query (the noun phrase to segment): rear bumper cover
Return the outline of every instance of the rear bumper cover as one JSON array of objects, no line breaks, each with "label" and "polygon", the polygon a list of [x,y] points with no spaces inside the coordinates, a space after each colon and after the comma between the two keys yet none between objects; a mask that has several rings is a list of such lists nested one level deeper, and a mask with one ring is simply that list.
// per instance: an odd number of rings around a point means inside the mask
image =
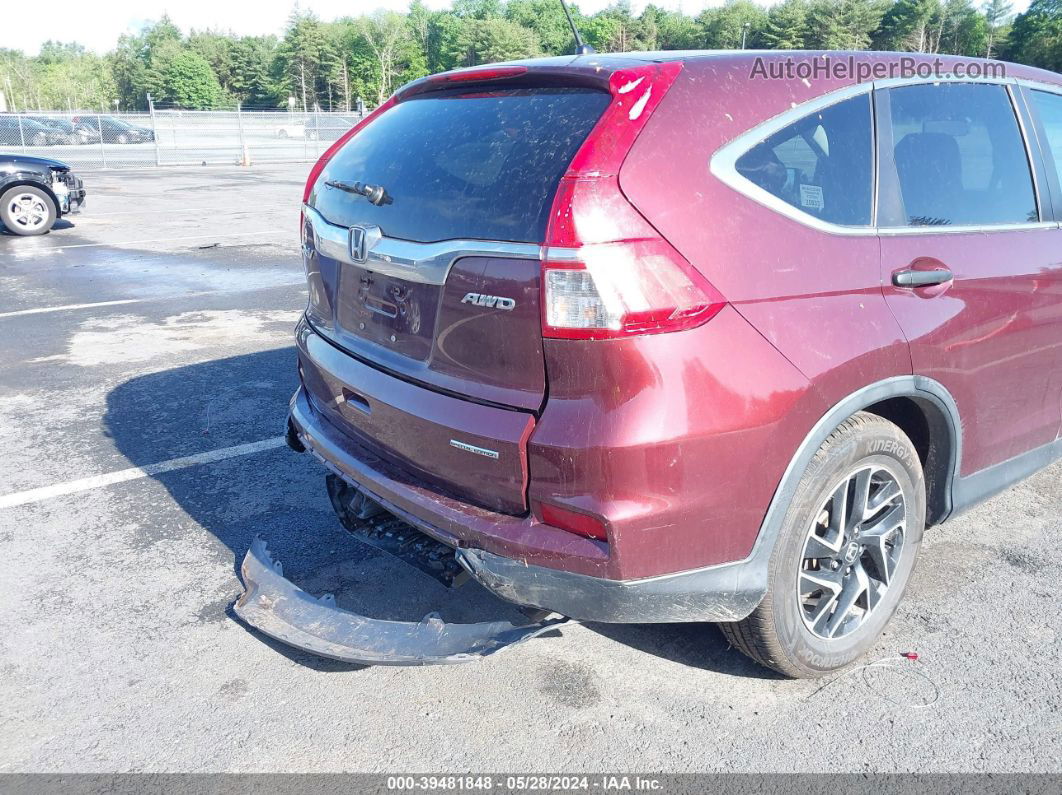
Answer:
[{"label": "rear bumper cover", "polygon": [[[767,556],[757,555],[743,561],[636,580],[614,580],[531,563],[525,558],[496,554],[477,545],[474,534],[453,531],[454,511],[432,520],[431,511],[444,501],[421,494],[418,487],[400,483],[375,469],[372,461],[357,458],[352,447],[336,436],[340,432],[314,410],[301,387],[292,400],[289,418],[288,443],[310,451],[335,473],[392,513],[435,538],[456,548],[457,561],[477,580],[496,595],[514,603],[552,611],[574,619],[613,623],[643,623],[705,621],[737,621],[749,615],[766,593]],[[469,528],[485,522],[484,510],[474,510]],[[497,515],[500,523],[519,521],[512,517]]]},{"label": "rear bumper cover", "polygon": [[759,572],[754,562],[740,562],[638,580],[612,580],[531,565],[475,548],[461,548],[456,551],[457,560],[474,578],[499,597],[518,604],[549,610],[578,620],[608,623],[645,623],[705,621],[728,622],[744,619],[757,607],[765,592],[766,571]]},{"label": "rear bumper cover", "polygon": [[318,655],[351,663],[370,665],[421,665],[461,663],[476,660],[555,628],[567,620],[560,616],[521,626],[502,621],[467,624],[445,623],[434,613],[417,623],[368,618],[337,607],[333,595],[314,597],[284,578],[281,564],[272,557],[260,536],[254,540],[241,566],[245,590],[235,605],[235,611],[242,620],[269,636],[290,645]]}]

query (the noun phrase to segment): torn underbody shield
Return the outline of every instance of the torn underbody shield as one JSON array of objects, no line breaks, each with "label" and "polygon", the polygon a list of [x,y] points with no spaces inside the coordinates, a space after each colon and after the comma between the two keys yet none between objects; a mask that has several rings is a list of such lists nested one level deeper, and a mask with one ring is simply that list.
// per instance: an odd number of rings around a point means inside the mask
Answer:
[{"label": "torn underbody shield", "polygon": [[245,557],[241,569],[245,590],[236,603],[235,611],[242,620],[269,636],[292,646],[323,656],[347,662],[363,664],[410,665],[449,664],[476,660],[545,632],[567,621],[565,617],[555,617],[527,625],[517,625],[504,621],[463,624],[445,623],[434,613],[419,622],[404,622],[369,618],[338,607],[332,594],[314,597],[284,578],[281,563],[273,560],[263,539],[256,537]]}]

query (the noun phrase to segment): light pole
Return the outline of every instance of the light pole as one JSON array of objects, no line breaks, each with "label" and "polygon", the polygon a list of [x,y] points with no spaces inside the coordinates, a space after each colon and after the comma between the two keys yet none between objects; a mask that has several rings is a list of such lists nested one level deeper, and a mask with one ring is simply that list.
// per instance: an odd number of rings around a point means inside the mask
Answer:
[{"label": "light pole", "polygon": [[743,51],[746,47],[746,39],[747,33],[750,28],[751,24],[750,22],[745,22],[742,26],[742,35],[741,48]]}]

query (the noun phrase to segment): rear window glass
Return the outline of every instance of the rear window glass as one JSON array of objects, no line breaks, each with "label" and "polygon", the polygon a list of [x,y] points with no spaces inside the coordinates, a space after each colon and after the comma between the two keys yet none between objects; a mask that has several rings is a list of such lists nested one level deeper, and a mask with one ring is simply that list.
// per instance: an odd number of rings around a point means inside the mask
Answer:
[{"label": "rear window glass", "polygon": [[[450,239],[477,239],[528,242],[542,242],[555,189],[570,161],[611,99],[607,93],[580,89],[540,88],[493,92],[435,95],[400,102],[360,132],[330,161],[316,187],[311,202],[332,224],[376,224],[389,237],[425,242]],[[326,179],[382,185],[394,201],[377,207],[362,197],[324,186]]]}]

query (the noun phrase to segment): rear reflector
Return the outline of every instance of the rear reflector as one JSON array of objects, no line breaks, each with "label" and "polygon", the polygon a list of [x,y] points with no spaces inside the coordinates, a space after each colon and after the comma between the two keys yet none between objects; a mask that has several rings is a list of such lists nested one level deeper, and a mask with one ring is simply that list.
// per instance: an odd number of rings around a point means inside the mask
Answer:
[{"label": "rear reflector", "polygon": [[602,521],[594,517],[549,504],[543,503],[535,503],[536,512],[544,523],[580,536],[603,541],[607,541],[607,534],[606,529]]}]

